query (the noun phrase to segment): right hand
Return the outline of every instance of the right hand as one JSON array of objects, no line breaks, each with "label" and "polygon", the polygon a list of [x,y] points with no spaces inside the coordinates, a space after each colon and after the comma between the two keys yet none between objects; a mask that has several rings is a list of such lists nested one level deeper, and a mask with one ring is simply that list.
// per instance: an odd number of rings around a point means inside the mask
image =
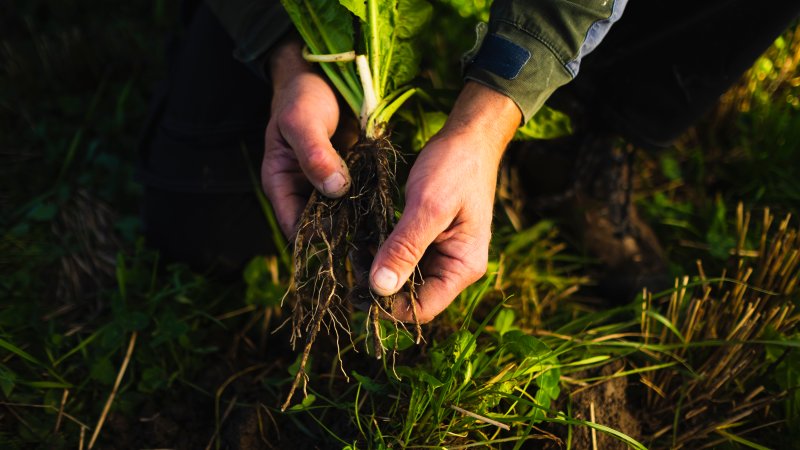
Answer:
[{"label": "right hand", "polygon": [[273,206],[279,224],[285,236],[292,236],[296,231],[296,226],[313,188],[330,197],[340,197],[346,193],[350,185],[350,177],[346,165],[334,148],[331,141],[339,122],[339,106],[334,91],[321,75],[313,70],[310,64],[302,59],[302,42],[293,39],[281,43],[272,54],[270,60],[270,70],[273,82],[273,95],[270,118],[265,131],[265,149],[261,170],[262,187]]}]

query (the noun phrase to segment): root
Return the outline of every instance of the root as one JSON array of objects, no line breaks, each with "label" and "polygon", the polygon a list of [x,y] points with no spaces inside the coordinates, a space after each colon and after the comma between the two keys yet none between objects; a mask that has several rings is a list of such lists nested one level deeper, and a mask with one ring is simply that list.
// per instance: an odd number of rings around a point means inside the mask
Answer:
[{"label": "root", "polygon": [[[381,339],[380,317],[391,317],[394,296],[382,297],[375,295],[369,288],[369,271],[374,253],[386,240],[395,222],[395,210],[392,196],[396,190],[394,175],[397,156],[395,150],[386,138],[373,139],[362,137],[344,156],[352,181],[350,192],[344,197],[332,200],[314,191],[301,217],[299,229],[295,239],[293,256],[295,268],[292,303],[292,332],[290,341],[294,349],[300,339],[305,339],[300,365],[282,410],[287,408],[301,380],[306,387],[308,380],[306,365],[313,345],[324,323],[338,335],[339,328],[350,337],[346,313],[348,303],[367,311],[367,323],[372,332],[376,359],[383,357],[387,351]],[[422,339],[421,327],[417,317],[413,277],[405,287],[411,302],[418,344]]]}]

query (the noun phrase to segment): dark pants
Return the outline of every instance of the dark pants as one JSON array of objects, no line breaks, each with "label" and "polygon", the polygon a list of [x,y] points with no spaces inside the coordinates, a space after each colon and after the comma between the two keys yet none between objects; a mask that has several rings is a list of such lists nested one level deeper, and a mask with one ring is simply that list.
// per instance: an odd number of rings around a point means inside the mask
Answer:
[{"label": "dark pants", "polygon": [[796,0],[630,0],[621,20],[614,26],[598,48],[583,61],[580,74],[564,91],[576,95],[587,111],[588,120],[599,120],[612,131],[640,145],[660,147],[668,145],[710,109],[720,97],[800,14],[800,3]]},{"label": "dark pants", "polygon": [[269,228],[255,193],[260,187],[259,174],[271,94],[269,86],[232,57],[233,42],[207,7],[203,3],[187,12],[187,30],[181,41],[170,45],[168,52],[168,78],[159,90],[153,103],[150,119],[142,139],[139,177],[144,187],[143,219],[145,236],[149,245],[160,250],[163,260],[185,262],[200,270],[209,270],[222,275],[235,275],[251,257],[274,250]]},{"label": "dark pants", "polygon": [[[202,3],[186,12],[186,35],[169,53],[169,77],[157,96],[142,143],[140,177],[145,189],[143,217],[147,242],[161,251],[164,259],[187,262],[198,269],[234,274],[253,256],[271,251],[270,231],[255,194],[259,184],[250,175],[258,176],[270,100],[270,87],[232,57],[233,43],[211,12]],[[584,60],[578,77],[554,96],[555,101],[569,97],[580,104],[589,123],[644,145],[667,145],[709,109],[800,12],[800,1],[690,0],[631,0],[622,19],[614,27],[598,49]]]}]

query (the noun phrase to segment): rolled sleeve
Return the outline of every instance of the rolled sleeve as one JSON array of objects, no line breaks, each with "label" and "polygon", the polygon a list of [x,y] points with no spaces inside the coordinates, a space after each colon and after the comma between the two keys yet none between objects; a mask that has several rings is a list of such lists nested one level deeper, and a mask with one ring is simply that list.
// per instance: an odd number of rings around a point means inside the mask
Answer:
[{"label": "rolled sleeve", "polygon": [[569,82],[578,72],[581,59],[595,48],[606,34],[614,22],[619,19],[627,0],[602,1],[582,0],[539,0],[535,2],[520,0],[495,0],[491,10],[488,31],[477,50],[469,59],[465,69],[465,78],[488,86],[510,97],[517,105],[522,113],[524,121],[528,121],[541,107],[557,88]]}]

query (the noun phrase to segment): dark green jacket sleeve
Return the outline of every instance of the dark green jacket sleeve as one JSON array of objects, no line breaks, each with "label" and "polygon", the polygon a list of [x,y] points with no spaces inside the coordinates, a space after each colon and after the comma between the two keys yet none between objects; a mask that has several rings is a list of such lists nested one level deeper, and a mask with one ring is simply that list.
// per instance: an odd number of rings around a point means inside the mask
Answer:
[{"label": "dark green jacket sleeve", "polygon": [[291,28],[291,22],[279,0],[205,0],[209,7],[219,19],[225,29],[232,37],[235,43],[234,57],[247,65],[261,77],[266,79],[265,64],[269,49]]},{"label": "dark green jacket sleeve", "polygon": [[581,58],[593,50],[607,33],[611,26],[622,14],[628,0],[494,0],[490,13],[489,27],[486,33],[479,33],[479,46],[474,54],[468,56],[465,78],[476,81],[502,92],[516,102],[522,112],[525,121],[529,120],[556,89],[570,81],[578,73]]}]

